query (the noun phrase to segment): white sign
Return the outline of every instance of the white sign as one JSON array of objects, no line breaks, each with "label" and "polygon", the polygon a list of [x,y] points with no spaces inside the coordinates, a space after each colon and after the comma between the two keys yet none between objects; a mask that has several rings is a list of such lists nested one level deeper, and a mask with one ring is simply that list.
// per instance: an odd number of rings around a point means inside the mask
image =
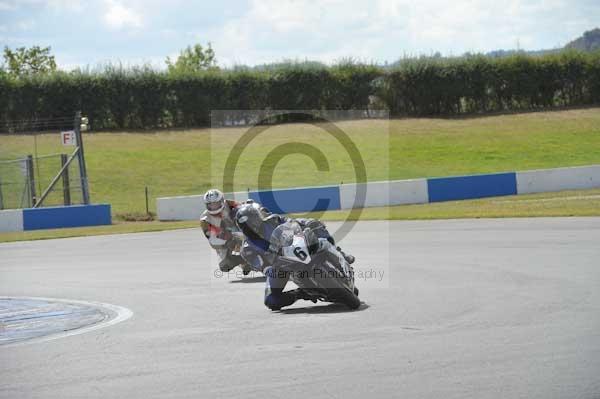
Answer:
[{"label": "white sign", "polygon": [[27,177],[28,175],[27,161],[28,160],[24,159],[20,161],[20,166],[21,172],[24,177]]},{"label": "white sign", "polygon": [[75,131],[71,130],[72,131],[67,131],[61,132],[61,141],[64,146],[73,146],[77,145]]}]

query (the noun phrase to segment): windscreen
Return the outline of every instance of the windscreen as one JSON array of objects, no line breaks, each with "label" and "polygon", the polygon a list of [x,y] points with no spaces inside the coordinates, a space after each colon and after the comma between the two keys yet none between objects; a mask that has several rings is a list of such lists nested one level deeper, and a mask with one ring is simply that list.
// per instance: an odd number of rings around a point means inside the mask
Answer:
[{"label": "windscreen", "polygon": [[294,221],[289,221],[277,227],[273,232],[271,236],[270,243],[271,248],[274,252],[278,252],[281,248],[289,246],[292,244],[294,235],[302,232],[300,225]]}]

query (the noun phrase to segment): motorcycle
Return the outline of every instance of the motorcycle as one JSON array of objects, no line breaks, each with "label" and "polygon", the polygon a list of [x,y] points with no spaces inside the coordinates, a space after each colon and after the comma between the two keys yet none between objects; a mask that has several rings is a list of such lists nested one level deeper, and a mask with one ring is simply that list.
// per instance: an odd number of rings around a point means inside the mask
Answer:
[{"label": "motorcycle", "polygon": [[270,239],[270,250],[277,255],[274,265],[277,269],[290,274],[291,279],[305,295],[302,299],[327,302],[342,303],[351,309],[357,309],[361,303],[358,297],[359,290],[354,286],[354,274],[352,268],[343,257],[327,239],[318,237],[308,228],[303,230],[297,221],[290,220],[275,228]]},{"label": "motorcycle", "polygon": [[[247,275],[251,272],[263,272],[263,267],[256,267],[246,262],[241,255],[241,252],[244,244],[245,238],[243,234],[236,228],[228,228],[226,229],[229,234],[229,238],[228,242],[227,247],[232,258],[236,260],[240,264],[236,265],[241,268],[244,275]],[[223,264],[226,261],[222,261]]]}]

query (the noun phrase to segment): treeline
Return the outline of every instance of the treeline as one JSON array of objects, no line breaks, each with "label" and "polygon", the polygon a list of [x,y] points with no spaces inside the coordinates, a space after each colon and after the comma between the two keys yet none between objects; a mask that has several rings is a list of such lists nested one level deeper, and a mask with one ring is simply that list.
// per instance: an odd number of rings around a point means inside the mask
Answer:
[{"label": "treeline", "polygon": [[540,109],[563,106],[576,106],[600,103],[600,53],[568,52],[537,57],[522,55],[500,58],[473,56],[451,59],[407,59],[392,69],[349,62],[328,67],[292,63],[268,70],[219,70],[190,73],[169,73],[143,68],[126,69],[110,67],[101,72],[65,72],[19,77],[0,75],[0,124],[5,132],[11,125],[11,121],[72,115],[76,109],[89,117],[93,129],[142,129],[210,126],[210,110],[303,109],[322,110],[387,109],[392,116],[442,116],[503,111]]}]

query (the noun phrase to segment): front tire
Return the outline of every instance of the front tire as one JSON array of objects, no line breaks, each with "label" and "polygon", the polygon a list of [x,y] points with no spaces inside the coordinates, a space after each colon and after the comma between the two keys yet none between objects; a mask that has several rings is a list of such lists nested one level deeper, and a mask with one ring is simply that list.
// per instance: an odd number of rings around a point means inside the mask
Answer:
[{"label": "front tire", "polygon": [[361,302],[357,295],[353,292],[351,292],[347,289],[344,289],[340,291],[341,302],[343,303],[352,310],[355,310],[359,308],[361,304]]},{"label": "front tire", "polygon": [[330,277],[321,277],[322,282],[320,284],[321,287],[326,289],[330,297],[331,302],[342,303],[352,310],[359,309],[361,302],[357,294],[358,290],[357,288],[351,289],[343,282],[345,278],[341,272],[337,269],[333,268],[326,264],[321,265],[321,269],[326,272],[325,275]]}]

